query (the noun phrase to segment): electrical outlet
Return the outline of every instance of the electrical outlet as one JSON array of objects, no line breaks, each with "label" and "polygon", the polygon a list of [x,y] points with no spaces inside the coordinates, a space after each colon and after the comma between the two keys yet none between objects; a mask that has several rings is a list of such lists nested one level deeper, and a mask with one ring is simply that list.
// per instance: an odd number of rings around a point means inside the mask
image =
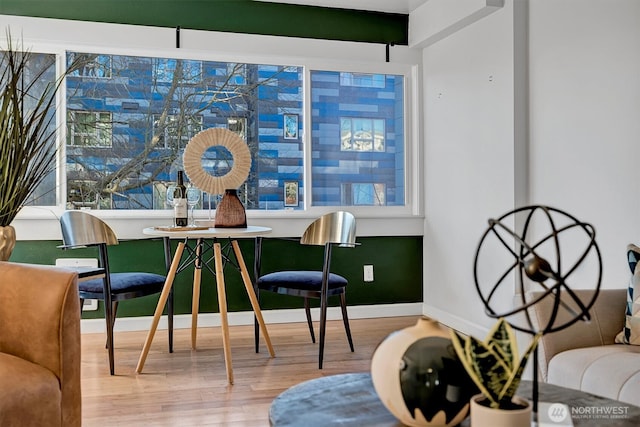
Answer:
[{"label": "electrical outlet", "polygon": [[374,280],[374,276],[373,265],[364,265],[363,270],[364,281],[367,282],[373,282]]},{"label": "electrical outlet", "polygon": [[[56,259],[55,266],[68,267],[94,267],[94,268],[98,266],[98,260],[95,258],[63,258],[61,259]],[[88,299],[84,300],[83,311],[94,311],[98,309],[98,300],[94,299]]]}]

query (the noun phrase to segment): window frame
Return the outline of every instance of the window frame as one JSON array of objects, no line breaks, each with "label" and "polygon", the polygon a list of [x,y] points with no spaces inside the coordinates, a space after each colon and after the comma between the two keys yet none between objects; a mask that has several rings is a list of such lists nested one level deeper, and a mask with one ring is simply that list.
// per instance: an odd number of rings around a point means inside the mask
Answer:
[{"label": "window frame", "polygon": [[[178,50],[168,44],[161,46],[162,35],[170,30],[118,24],[81,23],[44,19],[45,26],[39,19],[7,16],[9,24],[22,29],[12,28],[13,33],[22,34],[24,43],[31,51],[57,54],[56,62],[59,74],[65,67],[65,51],[90,51],[102,54],[173,57],[191,60],[239,62],[299,66],[303,68],[303,125],[298,136],[305,141],[303,154],[305,165],[311,165],[310,96],[310,73],[315,70],[371,74],[395,74],[404,76],[404,122],[405,206],[344,206],[358,217],[413,219],[408,226],[411,234],[422,234],[421,227],[424,211],[421,192],[423,172],[419,169],[421,149],[418,143],[418,119],[421,110],[419,89],[421,68],[421,56],[417,50],[400,47],[397,62],[385,62],[377,47],[367,43],[343,42],[209,32],[195,32],[190,36],[191,45]],[[58,120],[59,130],[56,140],[58,147],[57,197],[58,205],[27,207],[20,212],[16,221],[53,220],[65,209],[62,192],[66,187],[66,110],[65,99],[66,87],[64,83],[58,94]],[[140,237],[141,224],[163,223],[172,216],[170,210],[101,210],[94,212],[99,216],[120,223],[127,222],[129,226],[123,236]],[[324,213],[342,208],[338,206],[325,207],[311,206],[310,197],[304,197],[300,211],[282,210],[278,211],[246,210],[249,221],[260,219],[262,223],[279,223],[282,219],[307,221]],[[70,40],[75,32],[68,27],[76,25],[96,29],[83,41]],[[305,167],[302,194],[311,194],[311,167]],[[47,238],[32,232],[20,238],[35,239]],[[219,46],[218,50],[212,50],[210,46]],[[133,48],[130,40],[136,40]],[[44,34],[56,36],[46,38]]]}]

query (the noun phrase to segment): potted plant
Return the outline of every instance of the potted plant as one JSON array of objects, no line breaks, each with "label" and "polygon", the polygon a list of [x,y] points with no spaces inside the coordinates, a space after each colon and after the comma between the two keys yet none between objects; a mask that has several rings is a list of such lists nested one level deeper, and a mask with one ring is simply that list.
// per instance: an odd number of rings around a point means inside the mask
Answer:
[{"label": "potted plant", "polygon": [[49,77],[48,73],[52,73],[53,59],[46,64],[37,63],[35,56],[18,46],[14,48],[10,34],[7,31],[7,47],[1,50],[0,65],[0,261],[8,259],[15,244],[15,231],[11,224],[20,210],[33,194],[40,183],[56,169],[56,153],[55,138],[57,129],[55,122],[56,93],[65,76],[71,68],[61,78]]},{"label": "potted plant", "polygon": [[[476,427],[488,426],[493,427],[508,426],[512,427],[525,426],[529,427],[531,420],[531,403],[515,395],[520,383],[521,377],[528,359],[535,349],[542,333],[534,335],[531,343],[521,358],[518,359],[516,336],[512,328],[506,320],[501,318],[491,330],[484,342],[478,340],[470,336],[465,338],[453,330],[451,333],[453,346],[462,364],[469,375],[482,393],[471,398],[471,426]],[[507,417],[507,421],[501,421],[501,417]]]}]

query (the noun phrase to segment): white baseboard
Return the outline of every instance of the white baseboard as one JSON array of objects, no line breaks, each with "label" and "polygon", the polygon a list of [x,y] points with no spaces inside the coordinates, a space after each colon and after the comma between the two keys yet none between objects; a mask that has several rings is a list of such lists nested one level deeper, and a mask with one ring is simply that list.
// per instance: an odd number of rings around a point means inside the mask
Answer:
[{"label": "white baseboard", "polygon": [[[402,304],[393,304],[348,306],[348,314],[350,319],[391,317],[402,316],[417,316],[422,315],[423,303],[404,303]],[[284,309],[282,310],[263,310],[262,313],[266,324],[306,322],[306,318],[303,309]],[[114,331],[144,331],[149,330],[152,320],[152,316],[130,317],[118,318],[114,327]],[[244,312],[228,312],[228,319],[229,325],[252,325],[254,321],[254,316],[252,311]],[[94,333],[105,332],[105,319],[82,319],[81,324],[81,333]],[[198,327],[211,327],[220,326],[220,313],[203,313],[198,316]],[[181,314],[174,316],[174,329],[191,328],[191,314]],[[340,320],[342,316],[339,307],[328,307],[327,320]],[[160,329],[167,329],[167,316],[163,314],[158,327]],[[312,320],[319,321],[319,308],[311,309]]]},{"label": "white baseboard", "polygon": [[469,320],[453,315],[450,313],[436,307],[424,303],[422,306],[422,313],[427,316],[450,328],[461,332],[468,335],[471,335],[479,339],[483,339],[489,331],[485,326],[470,322]]}]

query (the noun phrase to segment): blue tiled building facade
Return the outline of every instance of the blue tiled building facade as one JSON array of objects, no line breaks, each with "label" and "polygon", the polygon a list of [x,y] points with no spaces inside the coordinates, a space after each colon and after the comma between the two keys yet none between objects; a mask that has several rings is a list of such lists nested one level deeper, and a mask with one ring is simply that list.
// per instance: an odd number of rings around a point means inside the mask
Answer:
[{"label": "blue tiled building facade", "polygon": [[[249,178],[239,192],[248,209],[302,209],[304,205],[304,161],[305,157],[303,93],[303,67],[297,67],[77,53],[70,53],[68,60],[84,58],[83,64],[67,78],[67,195],[69,203],[101,209],[145,209],[164,208],[162,195],[167,183],[175,180],[176,170],[181,169],[181,153],[189,139],[202,129],[224,127],[239,133],[246,141],[252,153],[253,164]],[[404,205],[404,84],[402,76],[311,71],[311,149],[312,206],[373,205]],[[218,149],[206,152],[203,167],[215,175],[223,175],[231,166],[228,153]]]}]

